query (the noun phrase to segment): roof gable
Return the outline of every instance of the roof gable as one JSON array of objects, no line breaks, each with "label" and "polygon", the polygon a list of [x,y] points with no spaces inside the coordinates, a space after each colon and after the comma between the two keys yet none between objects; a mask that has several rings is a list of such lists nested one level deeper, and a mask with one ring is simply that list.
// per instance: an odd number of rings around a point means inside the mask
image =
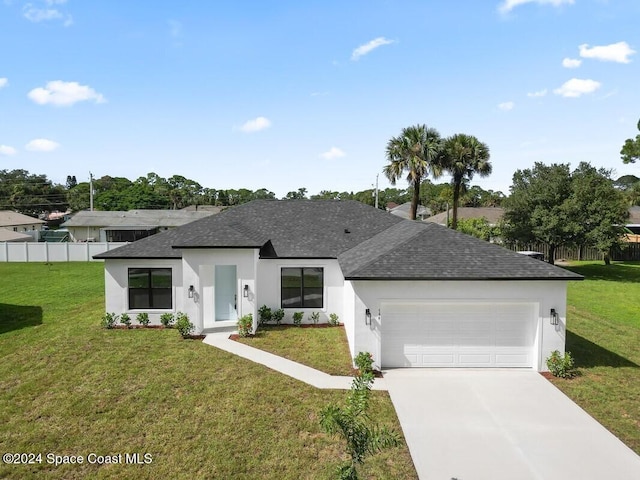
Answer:
[{"label": "roof gable", "polygon": [[47,223],[45,221],[16,212],[7,210],[0,210],[0,227],[10,226],[27,225],[34,225]]}]

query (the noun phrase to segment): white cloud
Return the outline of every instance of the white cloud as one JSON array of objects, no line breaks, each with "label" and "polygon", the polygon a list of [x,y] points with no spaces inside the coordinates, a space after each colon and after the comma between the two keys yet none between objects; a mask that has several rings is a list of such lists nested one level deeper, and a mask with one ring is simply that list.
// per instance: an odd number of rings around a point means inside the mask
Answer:
[{"label": "white cloud", "polygon": [[[63,25],[66,27],[73,24],[73,20],[71,15],[65,14],[54,8],[39,8],[34,6],[30,3],[27,3],[23,8],[23,16],[29,21],[37,23],[45,21],[60,20],[64,20]],[[45,2],[48,7],[58,4],[62,4],[66,3],[66,0],[46,0]]]},{"label": "white cloud", "polygon": [[562,66],[566,68],[577,68],[581,65],[582,61],[583,60],[568,58],[564,58],[562,62]]},{"label": "white cloud", "polygon": [[392,40],[387,39],[384,37],[378,37],[360,46],[353,50],[351,60],[356,61],[362,56],[366,55],[375,49],[381,46],[396,43]]},{"label": "white cloud", "polygon": [[570,97],[574,98],[579,97],[585,94],[591,93],[601,87],[601,83],[590,79],[582,79],[572,78],[563,84],[561,87],[554,90],[555,94],[565,97]]},{"label": "white cloud", "polygon": [[51,81],[46,84],[46,87],[39,87],[32,90],[28,93],[28,97],[36,103],[42,105],[51,104],[57,106],[70,106],[78,102],[85,101],[93,101],[96,103],[105,103],[106,101],[103,95],[98,93],[89,86],[81,85],[76,82]]},{"label": "white cloud", "polygon": [[535,3],[539,5],[551,5],[555,7],[558,7],[564,4],[570,5],[574,4],[574,0],[505,0],[499,5],[498,10],[502,13],[508,13],[516,7],[522,5],[530,3]]},{"label": "white cloud", "polygon": [[337,147],[331,147],[328,151],[318,155],[322,158],[327,160],[331,160],[343,157],[347,154],[344,151]]},{"label": "white cloud", "polygon": [[515,105],[515,103],[511,101],[507,102],[499,103],[498,108],[501,110],[505,111],[509,111],[513,109]]},{"label": "white cloud", "polygon": [[54,141],[46,139],[40,138],[32,140],[25,145],[25,149],[30,151],[39,152],[50,152],[56,150],[61,145]]},{"label": "white cloud", "polygon": [[240,128],[241,131],[248,133],[260,131],[268,128],[271,126],[271,122],[268,118],[260,116],[254,119],[248,121],[243,124]]},{"label": "white cloud", "polygon": [[527,96],[530,97],[542,97],[546,96],[548,92],[547,89],[543,89],[543,90],[527,93]]},{"label": "white cloud", "polygon": [[0,143],[0,155],[5,156],[9,156],[14,155],[18,152],[15,148],[5,145],[1,145]]},{"label": "white cloud", "polygon": [[622,41],[617,43],[603,46],[596,46],[589,48],[589,44],[583,44],[579,46],[580,56],[584,58],[591,58],[603,61],[610,61],[620,63],[630,63],[631,60],[628,57],[636,53],[626,42]]},{"label": "white cloud", "polygon": [[8,85],[8,79],[5,77],[0,77],[0,88],[2,88]]}]

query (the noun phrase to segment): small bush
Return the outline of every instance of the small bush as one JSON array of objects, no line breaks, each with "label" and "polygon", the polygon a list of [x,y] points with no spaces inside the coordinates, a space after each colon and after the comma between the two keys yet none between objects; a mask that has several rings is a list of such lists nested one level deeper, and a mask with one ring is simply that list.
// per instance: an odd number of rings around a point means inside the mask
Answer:
[{"label": "small bush", "polygon": [[272,312],[271,308],[270,308],[265,305],[263,305],[258,309],[259,319],[259,323],[260,325],[265,324],[271,321],[272,319]]},{"label": "small bush", "polygon": [[319,312],[314,312],[310,314],[309,318],[308,316],[309,320],[311,320],[314,325],[317,325],[319,320],[320,315]]},{"label": "small bush", "polygon": [[126,313],[123,313],[120,317],[120,322],[128,328],[131,328],[131,320],[130,316]]},{"label": "small bush", "polygon": [[329,325],[332,326],[338,326],[339,324],[339,317],[337,314],[333,313],[332,312],[329,316]]},{"label": "small bush", "polygon": [[160,320],[161,324],[167,328],[169,328],[173,326],[175,318],[174,317],[173,313],[167,312],[162,314],[161,313]]},{"label": "small bush", "polygon": [[137,313],[136,320],[140,325],[145,326],[145,327],[149,325],[150,321],[148,313],[145,312]]},{"label": "small bush", "polygon": [[546,363],[549,370],[554,376],[567,379],[575,377],[577,373],[574,367],[574,361],[569,351],[562,355],[558,350],[554,350],[546,360]]},{"label": "small bush", "polygon": [[303,312],[294,312],[293,315],[293,321],[294,325],[299,326],[297,327],[301,326],[302,321],[304,314]]},{"label": "small bush", "polygon": [[359,371],[360,375],[373,374],[373,358],[371,353],[367,352],[359,352],[357,356],[354,358],[354,362]]},{"label": "small bush", "polygon": [[253,330],[253,321],[252,314],[248,314],[239,318],[237,324],[238,330],[238,334],[243,337],[246,337],[252,334]]},{"label": "small bush", "polygon": [[178,312],[176,316],[176,321],[175,325],[179,332],[183,337],[186,337],[192,333],[195,327],[190,321],[188,315],[181,312]]},{"label": "small bush", "polygon": [[118,320],[119,316],[114,313],[107,312],[103,315],[101,323],[102,327],[106,328],[107,329],[113,329]]},{"label": "small bush", "polygon": [[277,323],[275,324],[280,325],[281,322],[284,317],[285,313],[283,309],[282,308],[278,309],[277,309],[272,312],[272,319]]}]

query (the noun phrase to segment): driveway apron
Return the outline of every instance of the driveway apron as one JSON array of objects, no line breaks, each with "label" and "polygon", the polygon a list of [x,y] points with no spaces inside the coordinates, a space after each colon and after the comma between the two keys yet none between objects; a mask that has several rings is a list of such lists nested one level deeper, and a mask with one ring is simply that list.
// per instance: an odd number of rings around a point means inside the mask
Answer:
[{"label": "driveway apron", "polygon": [[385,372],[385,380],[419,476],[423,480],[556,480],[640,480],[640,457],[602,426],[538,373],[529,370],[423,369],[393,369]]}]

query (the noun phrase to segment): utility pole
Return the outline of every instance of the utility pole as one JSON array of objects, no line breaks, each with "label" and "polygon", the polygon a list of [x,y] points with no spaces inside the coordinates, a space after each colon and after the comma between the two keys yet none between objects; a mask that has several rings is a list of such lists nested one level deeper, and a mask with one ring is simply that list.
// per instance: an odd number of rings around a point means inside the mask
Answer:
[{"label": "utility pole", "polygon": [[93,201],[94,197],[93,180],[93,176],[91,172],[89,172],[90,174],[90,211],[92,211],[94,210],[93,206],[94,202]]},{"label": "utility pole", "polygon": [[378,182],[379,173],[378,175],[377,173],[376,177],[375,196],[375,208],[378,209],[379,201]]}]

